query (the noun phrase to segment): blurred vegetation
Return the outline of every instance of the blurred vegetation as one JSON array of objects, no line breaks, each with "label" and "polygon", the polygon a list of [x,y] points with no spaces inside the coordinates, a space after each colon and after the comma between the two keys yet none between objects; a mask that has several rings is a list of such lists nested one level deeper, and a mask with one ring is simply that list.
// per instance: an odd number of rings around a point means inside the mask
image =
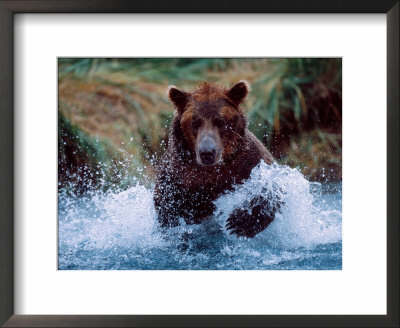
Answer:
[{"label": "blurred vegetation", "polygon": [[94,187],[105,188],[113,186],[124,189],[137,179],[146,184],[151,184],[154,168],[165,148],[170,123],[173,116],[173,107],[166,95],[167,86],[173,84],[183,89],[191,90],[201,81],[215,82],[229,87],[239,80],[244,79],[250,82],[252,90],[244,106],[249,122],[249,128],[267,147],[279,162],[299,169],[312,181],[341,180],[342,86],[341,59],[305,58],[272,59],[164,58],[67,58],[59,60],[59,102],[58,106],[59,126],[59,185],[61,189],[71,189],[76,192],[83,192]]}]

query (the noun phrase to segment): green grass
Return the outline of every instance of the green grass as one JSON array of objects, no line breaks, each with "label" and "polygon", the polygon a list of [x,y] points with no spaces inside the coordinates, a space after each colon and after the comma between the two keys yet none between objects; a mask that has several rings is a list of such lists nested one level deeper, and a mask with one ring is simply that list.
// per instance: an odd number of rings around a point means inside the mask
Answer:
[{"label": "green grass", "polygon": [[[108,186],[129,187],[135,176],[153,176],[154,165],[163,153],[174,109],[166,96],[166,87],[171,84],[187,90],[193,89],[198,83],[206,80],[229,86],[244,78],[251,83],[251,92],[244,106],[249,122],[249,127],[281,163],[299,167],[312,180],[341,179],[341,59],[296,58],[284,59],[253,59],[183,58],[179,59],[163,58],[106,59],[102,58],[67,58],[59,60],[59,95],[60,139],[77,152],[72,156],[64,156],[68,150],[59,145],[61,168],[59,177],[61,189],[87,178],[93,186]],[[73,179],[66,174],[66,168],[75,172],[78,177]],[[102,176],[96,175],[100,166]],[[144,175],[138,174],[143,169]],[[333,172],[328,174],[320,172]]]},{"label": "green grass", "polygon": [[142,167],[139,159],[124,151],[117,151],[108,138],[98,138],[90,135],[72,123],[61,113],[59,113],[58,120],[58,182],[59,190],[64,190],[78,194],[97,189],[107,190],[111,188],[116,189],[125,189],[130,186],[136,181],[144,183],[149,182],[144,180],[138,169]]},{"label": "green grass", "polygon": [[[339,132],[341,128],[341,59],[297,59],[296,58],[276,60],[276,68],[268,75],[262,77],[254,82],[252,86],[253,92],[259,96],[249,112],[250,124],[258,137],[262,139],[273,134],[281,135],[287,133],[295,135],[314,128],[332,128]],[[320,107],[318,101],[325,98],[329,98],[325,108]],[[272,146],[271,138],[268,143]]]}]

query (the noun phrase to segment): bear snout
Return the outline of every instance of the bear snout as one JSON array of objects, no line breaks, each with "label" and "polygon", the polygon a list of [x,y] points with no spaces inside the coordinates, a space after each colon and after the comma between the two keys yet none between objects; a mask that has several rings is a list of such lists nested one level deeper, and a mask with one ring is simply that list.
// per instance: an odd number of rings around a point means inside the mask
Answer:
[{"label": "bear snout", "polygon": [[206,165],[212,165],[216,163],[217,161],[217,146],[216,142],[212,136],[208,135],[205,135],[201,140],[199,144],[197,160],[198,160],[199,164]]},{"label": "bear snout", "polygon": [[203,138],[199,146],[199,156],[202,163],[202,164],[206,165],[210,165],[214,164],[216,156],[216,145],[214,141],[211,137],[207,136]]}]

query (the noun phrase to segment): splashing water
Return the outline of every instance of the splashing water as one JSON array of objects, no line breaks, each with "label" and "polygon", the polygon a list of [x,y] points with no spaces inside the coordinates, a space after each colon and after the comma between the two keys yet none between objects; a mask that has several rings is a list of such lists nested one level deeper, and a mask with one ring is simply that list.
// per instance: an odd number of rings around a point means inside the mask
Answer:
[{"label": "splashing water", "polygon": [[[201,224],[195,225],[187,225],[183,223],[179,226],[165,231],[159,228],[153,204],[152,190],[138,184],[125,191],[94,194],[86,197],[75,197],[59,194],[59,269],[92,269],[96,270],[113,269],[290,269],[342,269],[342,234],[341,183],[321,184],[308,182],[297,169],[276,165],[269,166],[262,162],[253,170],[249,179],[243,185],[237,185],[233,191],[221,196],[215,203],[217,209],[213,217]],[[224,227],[229,214],[237,208],[246,206],[246,200],[260,194],[278,192],[285,202],[268,228],[251,239],[239,238],[229,234]]]}]

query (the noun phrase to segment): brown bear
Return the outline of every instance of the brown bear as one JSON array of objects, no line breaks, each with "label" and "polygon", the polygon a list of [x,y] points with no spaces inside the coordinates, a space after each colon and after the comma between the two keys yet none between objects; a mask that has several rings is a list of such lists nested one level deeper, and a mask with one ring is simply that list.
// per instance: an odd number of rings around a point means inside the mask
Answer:
[{"label": "brown bear", "polygon": [[[233,190],[234,186],[248,179],[253,168],[263,159],[268,165],[274,162],[272,155],[263,145],[247,128],[247,122],[240,105],[245,99],[249,91],[249,87],[247,81],[240,81],[228,90],[220,86],[208,83],[204,83],[191,93],[180,90],[173,86],[169,88],[168,94],[176,109],[170,132],[167,148],[157,168],[154,195],[154,203],[159,223],[164,227],[171,227],[179,224],[179,219],[184,219],[187,224],[199,223],[212,216],[215,209],[214,201],[225,192]],[[253,237],[267,227],[273,220],[276,212],[280,207],[280,202],[271,202],[261,196],[247,201],[248,208],[238,208],[230,214],[225,227],[230,233],[238,236]]]}]

